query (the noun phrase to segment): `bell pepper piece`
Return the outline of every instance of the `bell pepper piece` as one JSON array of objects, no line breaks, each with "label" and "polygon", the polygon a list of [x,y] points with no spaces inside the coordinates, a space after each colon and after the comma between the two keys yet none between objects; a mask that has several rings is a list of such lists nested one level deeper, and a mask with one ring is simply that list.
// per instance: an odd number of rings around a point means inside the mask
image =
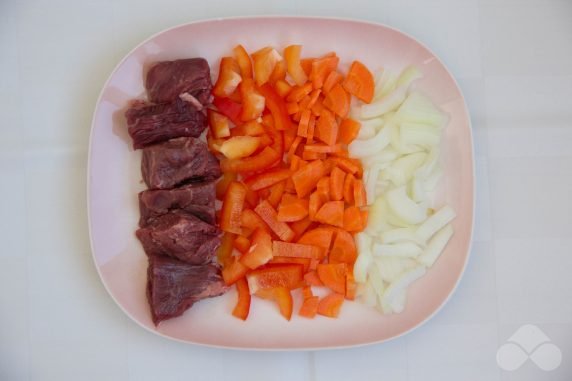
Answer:
[{"label": "bell pepper piece", "polygon": [[216,198],[220,200],[222,200],[231,182],[236,180],[236,173],[232,173],[228,172],[230,173],[224,173],[223,175],[218,181],[216,185]]},{"label": "bell pepper piece", "polygon": [[292,90],[292,86],[287,82],[283,79],[280,79],[276,81],[274,86],[277,93],[280,97],[285,98],[290,92]]},{"label": "bell pepper piece", "polygon": [[234,242],[236,235],[234,234],[225,232],[222,237],[221,244],[217,250],[217,260],[223,267],[228,265],[232,260],[232,254],[234,246]]},{"label": "bell pepper piece", "polygon": [[320,280],[316,271],[308,271],[304,276],[304,280],[306,284],[310,286],[323,287],[324,283]]},{"label": "bell pepper piece", "polygon": [[286,105],[284,101],[268,83],[264,85],[259,87],[258,89],[260,93],[265,98],[266,106],[269,109],[274,121],[274,125],[275,129],[280,131],[289,129],[293,127],[287,112]]},{"label": "bell pepper piece", "polygon": [[263,229],[268,233],[272,232],[268,226],[260,217],[257,213],[250,209],[244,209],[241,216],[241,226],[248,229],[255,231],[257,229]]},{"label": "bell pepper piece", "polygon": [[249,272],[246,277],[248,282],[251,294],[264,289],[269,289],[277,287],[285,287],[288,289],[295,289],[301,287],[303,284],[303,266],[299,264],[286,264],[284,265],[277,265],[267,266]]},{"label": "bell pepper piece", "polygon": [[286,47],[284,51],[284,57],[286,61],[287,71],[297,85],[302,86],[307,80],[307,76],[304,70],[301,65],[300,58],[302,47],[301,45],[291,45]]},{"label": "bell pepper piece", "polygon": [[299,264],[303,266],[304,272],[308,271],[310,264],[311,259],[307,258],[289,257],[274,256],[268,263],[271,264]]},{"label": "bell pepper piece", "polygon": [[249,239],[246,237],[241,235],[241,236],[236,237],[233,244],[234,248],[236,249],[243,254],[247,252],[249,249],[251,244]]},{"label": "bell pepper piece", "polygon": [[258,228],[253,234],[252,239],[252,243],[250,246],[248,251],[241,256],[240,262],[251,269],[255,269],[267,263],[273,258],[272,241],[270,234],[263,229]]},{"label": "bell pepper piece", "polygon": [[248,172],[254,172],[266,169],[270,167],[280,159],[281,155],[271,147],[265,147],[261,152],[250,157],[239,159],[223,159],[220,164],[223,172],[237,172],[241,173]]},{"label": "bell pepper piece", "polygon": [[312,81],[314,89],[318,89],[322,88],[325,81],[328,75],[332,72],[336,70],[339,62],[339,57],[335,56],[330,56],[314,60],[312,64],[311,71],[309,76],[309,80]]},{"label": "bell pepper piece", "polygon": [[284,287],[277,287],[272,289],[257,290],[256,295],[264,299],[267,299],[275,301],[278,304],[281,315],[290,321],[292,315],[293,307],[293,300],[289,289]]},{"label": "bell pepper piece", "polygon": [[228,98],[214,97],[213,104],[222,114],[226,116],[236,125],[238,125],[242,123],[240,116],[242,112],[242,106],[238,103]]},{"label": "bell pepper piece", "polygon": [[260,136],[265,134],[265,129],[261,124],[256,121],[249,121],[241,125],[235,127],[230,130],[230,136]]},{"label": "bell pepper piece", "polygon": [[237,303],[234,308],[232,314],[236,317],[242,320],[246,320],[248,316],[250,308],[251,300],[251,296],[249,291],[248,284],[245,278],[241,278],[235,283],[237,291],[238,297]]},{"label": "bell pepper piece", "polygon": [[235,136],[223,141],[218,150],[221,153],[228,159],[238,159],[247,157],[251,155],[259,148],[261,141],[261,137],[247,136]]},{"label": "bell pepper piece", "polygon": [[278,81],[284,81],[285,83],[285,79],[287,72],[286,64],[285,60],[281,59],[281,60],[277,62],[271,74],[268,82],[274,85],[275,86]]},{"label": "bell pepper piece", "polygon": [[290,177],[291,173],[289,169],[278,168],[254,176],[244,181],[252,190],[256,191],[265,188],[267,188]]},{"label": "bell pepper piece", "polygon": [[275,256],[288,257],[308,258],[313,259],[320,259],[324,258],[325,254],[324,250],[321,247],[310,245],[296,243],[292,243],[277,241],[273,241],[273,252]]},{"label": "bell pepper piece", "polygon": [[239,261],[237,257],[233,257],[230,263],[223,267],[222,272],[223,279],[226,285],[231,285],[235,283],[246,275],[249,269]]},{"label": "bell pepper piece", "polygon": [[270,187],[270,193],[268,197],[267,196],[267,201],[275,208],[277,207],[279,203],[283,196],[286,185],[286,181],[280,181]]},{"label": "bell pepper piece", "polygon": [[265,106],[265,99],[256,89],[253,80],[247,78],[242,81],[239,87],[240,92],[242,99],[242,112],[239,118],[243,121],[247,121],[256,119],[261,116]]},{"label": "bell pepper piece", "polygon": [[237,87],[241,82],[242,78],[239,72],[240,70],[235,60],[231,57],[223,57],[220,62],[220,65],[218,78],[214,86],[212,91],[215,96],[220,97],[228,97],[235,91]]},{"label": "bell pepper piece", "polygon": [[265,47],[253,53],[252,56],[254,72],[254,76],[256,84],[260,86],[268,82],[275,68],[277,63],[283,59],[279,54],[274,48],[270,47]]},{"label": "bell pepper piece", "polygon": [[230,136],[230,126],[229,119],[225,116],[218,112],[208,108],[207,112],[210,129],[214,137],[218,139],[228,137]]},{"label": "bell pepper piece", "polygon": [[242,78],[252,78],[253,74],[252,73],[252,64],[249,55],[243,46],[239,44],[233,50],[234,56],[239,67]]},{"label": "bell pepper piece", "polygon": [[224,198],[220,218],[220,227],[223,231],[241,235],[241,215],[243,210],[246,193],[246,187],[241,183],[235,181],[230,184]]}]

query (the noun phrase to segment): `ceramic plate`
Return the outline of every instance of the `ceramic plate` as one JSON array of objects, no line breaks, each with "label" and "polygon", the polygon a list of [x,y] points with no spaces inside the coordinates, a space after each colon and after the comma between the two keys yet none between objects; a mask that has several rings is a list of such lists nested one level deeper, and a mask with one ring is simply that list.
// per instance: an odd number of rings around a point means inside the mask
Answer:
[{"label": "ceramic plate", "polygon": [[[386,26],[365,22],[323,18],[279,17],[254,17],[203,21],[178,26],[159,33],[143,42],[124,58],[111,75],[104,87],[97,104],[91,131],[88,173],[88,200],[91,243],[96,266],[107,290],[120,307],[138,324],[162,336],[190,343],[233,348],[275,350],[331,348],[352,346],[381,342],[401,335],[419,326],[438,311],[452,294],[463,273],[469,255],[474,211],[474,186],[473,153],[470,122],[463,96],[456,82],[440,60],[428,49],[410,36]],[[163,322],[158,328],[153,325],[145,295],[147,258],[134,234],[138,220],[137,193],[144,188],[140,172],[141,152],[132,150],[123,115],[129,100],[144,96],[143,75],[146,66],[157,61],[202,56],[210,62],[213,73],[217,73],[220,56],[231,54],[231,49],[240,42],[251,52],[267,45],[282,47],[295,43],[303,45],[303,56],[316,56],[331,51],[337,52],[344,69],[356,58],[372,69],[387,68],[397,71],[409,64],[418,65],[425,77],[417,83],[418,88],[429,95],[451,118],[444,137],[442,160],[445,172],[437,197],[438,204],[445,202],[453,206],[458,216],[453,223],[455,234],[440,259],[426,275],[410,287],[406,309],[400,314],[386,316],[356,302],[346,302],[338,319],[320,317],[310,320],[294,315],[290,323],[280,316],[273,303],[253,303],[249,318],[244,322],[230,315],[237,296],[233,290],[222,296],[197,303],[181,317]],[[295,310],[300,307],[301,300],[295,300]]]}]

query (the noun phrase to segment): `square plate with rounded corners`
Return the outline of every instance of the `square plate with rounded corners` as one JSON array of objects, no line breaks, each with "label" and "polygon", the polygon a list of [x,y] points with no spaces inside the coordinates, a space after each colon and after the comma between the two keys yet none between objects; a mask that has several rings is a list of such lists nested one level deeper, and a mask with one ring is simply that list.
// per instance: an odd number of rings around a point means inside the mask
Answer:
[{"label": "square plate with rounded corners", "polygon": [[[240,18],[200,21],[175,27],[156,34],[139,45],[122,60],[105,84],[97,104],[91,131],[88,171],[88,205],[91,244],[95,263],[105,287],[116,302],[134,321],[151,331],[169,338],[191,343],[230,348],[276,350],[337,348],[380,342],[402,335],[419,326],[437,312],[452,294],[464,271],[470,250],[474,209],[474,162],[470,122],[464,99],[456,82],[439,59],[415,39],[387,26],[362,21],[309,17],[246,17]],[[456,211],[458,216],[453,223],[455,234],[440,259],[426,275],[409,288],[407,305],[403,313],[385,316],[373,309],[355,302],[345,302],[338,320],[321,317],[311,320],[294,315],[290,323],[282,317],[270,302],[253,303],[249,318],[245,323],[231,315],[236,296],[234,289],[223,296],[198,302],[181,317],[166,321],[156,328],[151,321],[145,294],[147,259],[134,234],[138,219],[137,193],[144,188],[140,172],[140,152],[132,150],[123,115],[130,99],[144,96],[143,76],[146,66],[157,61],[201,56],[209,61],[213,73],[217,73],[219,57],[231,54],[232,48],[239,42],[250,52],[269,45],[281,48],[294,43],[303,45],[303,56],[312,57],[335,51],[341,59],[342,68],[347,69],[352,60],[359,59],[374,71],[383,68],[398,71],[408,65],[417,65],[425,76],[415,84],[450,116],[450,122],[445,131],[442,156],[444,175],[437,193],[437,205],[448,202]],[[301,300],[295,300],[295,309],[299,308]]]}]

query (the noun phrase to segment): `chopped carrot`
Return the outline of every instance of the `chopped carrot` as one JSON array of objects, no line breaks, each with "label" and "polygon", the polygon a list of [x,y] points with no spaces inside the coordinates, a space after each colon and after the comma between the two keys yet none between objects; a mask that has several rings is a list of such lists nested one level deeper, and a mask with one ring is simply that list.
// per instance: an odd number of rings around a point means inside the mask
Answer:
[{"label": "chopped carrot", "polygon": [[312,114],[319,117],[324,110],[323,101],[324,97],[320,95],[311,108]]},{"label": "chopped carrot", "polygon": [[331,159],[333,163],[346,172],[349,173],[353,175],[357,175],[360,171],[360,167],[355,162],[348,158],[338,157],[333,157]]},{"label": "chopped carrot", "polygon": [[234,241],[233,245],[239,252],[244,253],[248,251],[250,247],[250,240],[247,238],[243,236],[238,236]]},{"label": "chopped carrot", "polygon": [[308,269],[314,271],[317,270],[317,266],[320,262],[319,260],[315,259],[311,259],[310,265]]},{"label": "chopped carrot", "polygon": [[343,229],[349,232],[357,232],[362,231],[364,227],[361,213],[358,207],[354,206],[349,206],[351,207],[346,208],[344,212]]},{"label": "chopped carrot", "polygon": [[352,175],[348,173],[345,180],[344,181],[344,201],[348,204],[353,204],[354,202],[354,185],[355,177]]},{"label": "chopped carrot", "polygon": [[294,237],[294,233],[286,223],[281,221],[277,221],[277,213],[275,209],[265,200],[260,203],[256,206],[255,211],[261,218],[279,238],[289,243]]},{"label": "chopped carrot", "polygon": [[294,102],[287,102],[286,105],[287,113],[290,115],[297,113],[299,110],[300,112],[300,108],[298,104],[299,103]]},{"label": "chopped carrot", "polygon": [[310,318],[314,318],[318,312],[319,302],[319,297],[317,296],[310,296],[312,297],[305,298],[301,307],[299,311],[299,315],[303,317]]},{"label": "chopped carrot", "polygon": [[327,200],[325,200],[321,194],[316,191],[310,195],[309,200],[309,219],[312,221],[317,221],[315,217],[318,212],[322,206]]},{"label": "chopped carrot", "polygon": [[340,227],[343,227],[344,203],[343,201],[327,201],[322,206],[314,216],[316,220],[325,224],[328,224]]},{"label": "chopped carrot", "polygon": [[307,83],[301,86],[293,86],[286,99],[287,102],[296,102],[296,103],[300,101],[307,95],[312,91],[312,87],[311,83]]},{"label": "chopped carrot", "polygon": [[307,272],[309,268],[311,260],[310,258],[289,257],[273,256],[273,258],[267,263],[272,264],[300,264],[304,267],[304,272]]},{"label": "chopped carrot", "polygon": [[325,107],[329,109],[337,115],[345,119],[349,111],[350,103],[350,96],[343,88],[340,84],[336,84],[327,94],[325,98],[323,103]]},{"label": "chopped carrot", "polygon": [[356,296],[357,290],[357,285],[354,278],[353,274],[350,270],[347,274],[346,279],[346,292],[345,297],[350,300],[354,300]]},{"label": "chopped carrot", "polygon": [[303,58],[305,59],[301,59],[300,63],[307,77],[308,76],[309,76],[311,72],[312,67],[312,63],[316,60],[313,58]]},{"label": "chopped carrot", "polygon": [[322,259],[325,255],[323,249],[317,246],[296,243],[292,243],[277,241],[273,241],[273,250],[274,256],[290,257],[307,258]]},{"label": "chopped carrot", "polygon": [[314,105],[315,105],[319,98],[321,93],[321,90],[319,89],[314,89],[309,95],[309,101],[307,105],[307,108],[312,109]]},{"label": "chopped carrot", "polygon": [[312,291],[311,286],[307,285],[302,287],[302,295],[304,299],[306,299],[313,296],[313,295]]},{"label": "chopped carrot", "polygon": [[342,121],[339,127],[339,129],[337,141],[344,144],[348,145],[358,136],[361,125],[360,123],[352,119],[347,118]]},{"label": "chopped carrot", "polygon": [[346,263],[341,263],[333,264],[329,263],[327,264],[319,264],[317,268],[317,272],[318,276],[325,286],[330,288],[333,291],[344,295],[345,293],[346,275],[348,271]]},{"label": "chopped carrot", "polygon": [[309,271],[304,275],[304,279],[307,285],[320,287],[324,286],[324,284],[320,279],[316,271]]},{"label": "chopped carrot", "polygon": [[314,60],[312,63],[311,70],[309,77],[309,80],[311,80],[314,88],[319,89],[323,87],[325,81],[330,73],[336,70],[339,62],[339,57],[335,56],[330,56]]},{"label": "chopped carrot", "polygon": [[338,125],[333,114],[330,112],[322,112],[317,122],[316,135],[318,139],[329,145],[335,145],[338,133]]},{"label": "chopped carrot", "polygon": [[330,198],[334,201],[338,201],[343,199],[344,184],[345,176],[346,176],[345,172],[338,168],[339,167],[334,167],[331,172],[330,177]]},{"label": "chopped carrot", "polygon": [[277,183],[270,187],[270,193],[268,197],[267,196],[267,201],[275,208],[277,207],[279,203],[283,196],[286,185],[286,180],[285,182],[284,180]]},{"label": "chopped carrot", "polygon": [[328,317],[337,318],[340,312],[341,308],[344,301],[344,296],[336,293],[331,293],[333,294],[328,295],[319,301],[318,308],[318,314]]},{"label": "chopped carrot", "polygon": [[340,73],[336,71],[333,71],[329,73],[324,82],[322,89],[324,93],[328,93],[334,86],[342,81],[343,77]]},{"label": "chopped carrot", "polygon": [[[307,216],[302,219],[298,221],[292,222],[290,225],[291,229],[294,231],[295,235],[294,240],[298,240],[310,227],[313,223],[314,222],[310,220],[309,216]],[[303,242],[298,242],[301,243],[305,243]]]},{"label": "chopped carrot", "polygon": [[289,169],[284,169],[280,168],[265,172],[250,178],[245,181],[248,187],[255,191],[265,188],[267,188],[277,183],[287,179],[291,174]]},{"label": "chopped carrot", "polygon": [[329,177],[322,177],[318,182],[316,188],[316,190],[320,195],[324,201],[329,201],[330,194],[330,190]]},{"label": "chopped carrot", "polygon": [[[300,136],[296,136],[296,137],[288,149],[288,154],[287,152],[288,157],[288,161],[289,159],[291,161],[293,156],[295,156],[295,154],[296,150],[302,141],[302,137]],[[289,169],[294,170],[295,170],[298,168],[294,169],[292,167]]]},{"label": "chopped carrot", "polygon": [[302,154],[302,158],[305,160],[312,161],[319,160],[323,160],[327,157],[325,153],[321,153],[304,150],[304,151]]},{"label": "chopped carrot", "polygon": [[306,143],[308,144],[312,144],[314,139],[315,133],[316,119],[314,115],[310,113],[310,117],[308,125],[307,139]]},{"label": "chopped carrot", "polygon": [[367,205],[365,189],[364,187],[363,180],[357,178],[354,182],[353,186],[354,198],[354,203],[356,207],[359,207]]},{"label": "chopped carrot", "polygon": [[324,173],[324,163],[320,160],[315,160],[310,163],[306,166],[297,170],[292,176],[292,178],[298,197],[302,198],[308,195],[314,188],[319,180],[323,177]]},{"label": "chopped carrot", "polygon": [[358,61],[354,61],[351,66],[349,71],[343,83],[343,86],[346,91],[366,103],[371,103],[374,93],[374,79],[372,74],[365,65]]},{"label": "chopped carrot", "polygon": [[300,243],[317,246],[323,248],[327,252],[330,247],[334,233],[334,229],[327,227],[321,227],[308,231],[297,241]]},{"label": "chopped carrot", "polygon": [[293,222],[301,220],[308,215],[308,200],[304,199],[299,199],[298,197],[288,194],[284,194],[281,203],[279,204],[277,217],[278,221]]},{"label": "chopped carrot", "polygon": [[298,126],[297,135],[303,137],[307,137],[308,135],[308,127],[310,119],[311,113],[309,110],[302,110],[300,120]]},{"label": "chopped carrot", "polygon": [[340,263],[344,263],[350,265],[354,263],[357,258],[357,252],[355,243],[352,235],[343,229],[337,230],[335,239],[331,249],[329,253],[328,258],[329,263],[335,264]]},{"label": "chopped carrot", "polygon": [[[290,147],[293,143],[295,139],[297,136],[297,132],[295,128],[288,128],[282,132],[283,136],[283,146],[286,147]],[[284,151],[286,151],[286,148],[284,148]]]},{"label": "chopped carrot", "polygon": [[361,210],[362,225],[364,229],[367,225],[368,221],[368,211],[366,210]]},{"label": "chopped carrot", "polygon": [[321,144],[306,144],[304,147],[305,152],[318,153],[333,153],[342,151],[342,148],[340,144],[331,145]]}]

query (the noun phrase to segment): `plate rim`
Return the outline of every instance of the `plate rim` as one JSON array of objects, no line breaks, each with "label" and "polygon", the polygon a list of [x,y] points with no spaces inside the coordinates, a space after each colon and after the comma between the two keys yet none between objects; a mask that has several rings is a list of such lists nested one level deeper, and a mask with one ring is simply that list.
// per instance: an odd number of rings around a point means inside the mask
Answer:
[{"label": "plate rim", "polygon": [[[448,303],[455,292],[464,276],[472,253],[474,238],[477,191],[476,184],[475,153],[472,120],[466,100],[461,87],[449,68],[435,52],[414,36],[395,27],[379,22],[347,17],[300,15],[289,15],[269,14],[267,15],[250,15],[209,18],[180,23],[163,29],[151,35],[143,40],[126,53],[109,74],[101,89],[97,98],[91,121],[86,164],[87,170],[86,194],[88,229],[91,256],[100,280],[108,294],[121,311],[140,327],[149,332],[172,341],[211,348],[244,351],[263,351],[280,352],[330,350],[355,348],[384,343],[395,340],[423,326],[439,313],[444,306]],[[178,28],[198,24],[239,20],[256,20],[259,19],[263,20],[274,19],[295,19],[334,21],[367,25],[389,29],[407,37],[421,46],[434,56],[452,80],[462,99],[464,111],[467,117],[471,164],[472,196],[470,231],[466,254],[462,269],[453,287],[447,296],[434,311],[417,324],[398,334],[387,338],[345,345],[277,348],[261,347],[245,347],[207,343],[182,339],[167,335],[144,325],[123,307],[112,293],[104,279],[96,259],[92,231],[91,204],[91,178],[93,137],[95,124],[103,95],[112,78],[127,59],[139,48],[158,36]]]}]

